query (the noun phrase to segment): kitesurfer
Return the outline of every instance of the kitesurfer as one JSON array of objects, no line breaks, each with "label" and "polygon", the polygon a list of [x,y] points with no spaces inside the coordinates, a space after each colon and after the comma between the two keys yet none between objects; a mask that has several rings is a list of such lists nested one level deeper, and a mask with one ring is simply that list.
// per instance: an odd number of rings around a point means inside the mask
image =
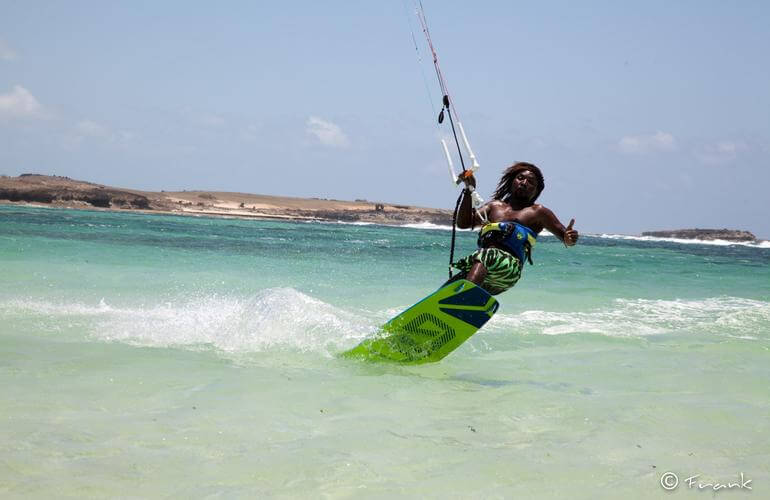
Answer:
[{"label": "kitesurfer", "polygon": [[[503,173],[492,199],[477,210],[472,207],[470,190],[466,187],[457,215],[457,227],[465,229],[481,225],[478,250],[451,265],[460,271],[450,281],[464,278],[480,286],[495,296],[513,287],[519,280],[525,260],[532,264],[531,255],[532,249],[540,232],[545,229],[561,240],[566,246],[576,245],[579,236],[577,230],[573,229],[574,219],[565,227],[551,210],[535,202],[544,188],[544,179],[540,169],[531,163],[519,162],[507,168]],[[461,176],[466,185],[475,187],[476,183],[473,173],[469,172]]]}]

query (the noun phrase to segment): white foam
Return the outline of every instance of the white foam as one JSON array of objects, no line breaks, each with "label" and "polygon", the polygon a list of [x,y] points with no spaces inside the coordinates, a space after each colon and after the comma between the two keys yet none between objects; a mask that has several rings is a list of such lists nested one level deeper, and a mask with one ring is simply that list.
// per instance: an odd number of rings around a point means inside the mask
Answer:
[{"label": "white foam", "polygon": [[770,321],[770,303],[734,297],[721,297],[699,300],[678,300],[616,299],[612,307],[584,312],[553,312],[537,310],[522,312],[518,314],[497,314],[489,323],[490,329],[528,333],[555,335],[575,333],[595,333],[616,337],[635,337],[680,332],[725,335],[737,338],[749,332],[766,331]]},{"label": "white foam", "polygon": [[716,240],[689,239],[675,238],[667,238],[647,236],[638,236],[614,234],[601,234],[599,235],[591,235],[600,238],[619,240],[645,241],[650,242],[667,242],[685,244],[712,245],[715,246],[727,246],[736,245],[757,248],[770,248],[770,241],[746,242],[740,242],[716,239]]},{"label": "white foam", "polygon": [[[323,221],[309,221],[331,224],[338,224],[360,226],[373,226],[395,227],[415,229],[439,230],[446,231],[452,231],[452,225],[444,225],[427,222],[400,224],[387,224],[371,222],[352,221],[338,221],[333,222]],[[467,229],[455,228],[459,232],[476,232],[480,228],[477,226],[472,229]],[[544,236],[551,237],[554,235],[545,229],[538,236]]]},{"label": "white foam", "polygon": [[52,323],[51,329],[56,330],[55,324],[78,322],[86,329],[89,337],[106,341],[118,341],[140,346],[201,348],[210,347],[229,353],[255,352],[280,349],[320,352],[325,355],[331,355],[375,332],[378,323],[361,315],[343,310],[290,288],[264,289],[252,297],[244,298],[212,295],[138,307],[111,306],[108,299],[103,299],[97,304],[70,303],[50,303],[33,300],[16,300],[0,305],[0,313],[11,312],[44,316]]},{"label": "white foam", "polygon": [[[347,225],[364,226],[375,225],[377,224],[371,222],[353,221],[348,221],[337,220],[337,221],[332,223],[339,224]],[[325,222],[328,223],[330,222],[322,221],[317,221],[323,223]]]},{"label": "white foam", "polygon": [[388,224],[371,222],[353,221],[354,222],[346,221],[339,221],[339,220],[333,223],[339,224],[359,226],[372,226],[397,227],[419,229],[427,229],[452,230],[452,226],[439,225],[428,222],[401,224]]},{"label": "white foam", "polygon": [[[448,225],[442,225],[436,224],[429,222],[422,222],[418,223],[411,223],[400,225],[399,227],[418,229],[445,230],[452,230],[452,226]],[[461,232],[463,230],[458,228]]]},{"label": "white foam", "polygon": [[[249,297],[210,295],[177,299],[143,306],[113,305],[108,297],[95,303],[57,303],[28,299],[16,299],[0,304],[0,318],[24,317],[34,320],[43,331],[57,335],[71,334],[101,341],[118,342],[139,346],[172,347],[196,350],[212,348],[227,355],[280,350],[310,352],[330,356],[354,345],[362,339],[375,333],[380,325],[406,308],[409,304],[375,311],[353,311],[336,307],[291,288],[271,288]],[[675,333],[723,337],[748,341],[766,341],[770,336],[770,302],[732,297],[718,297],[699,300],[616,299],[610,306],[587,311],[567,312],[532,310],[517,313],[507,312],[505,306],[484,328],[485,335],[471,338],[471,346],[484,350],[506,348],[512,335],[557,335],[591,333],[615,337],[641,337]]]}]

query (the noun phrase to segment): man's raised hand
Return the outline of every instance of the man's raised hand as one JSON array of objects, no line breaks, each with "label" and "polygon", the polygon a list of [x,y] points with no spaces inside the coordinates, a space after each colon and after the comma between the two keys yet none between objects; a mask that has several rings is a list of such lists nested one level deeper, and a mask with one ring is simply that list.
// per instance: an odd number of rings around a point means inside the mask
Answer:
[{"label": "man's raised hand", "polygon": [[579,237],[578,231],[573,229],[575,221],[574,217],[570,222],[565,231],[563,241],[566,246],[572,246],[576,244]]}]

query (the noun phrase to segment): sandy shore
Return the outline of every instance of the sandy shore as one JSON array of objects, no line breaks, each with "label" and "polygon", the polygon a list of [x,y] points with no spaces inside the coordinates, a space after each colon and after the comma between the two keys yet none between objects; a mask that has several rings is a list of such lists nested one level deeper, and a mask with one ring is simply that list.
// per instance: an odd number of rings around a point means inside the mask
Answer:
[{"label": "sandy shore", "polygon": [[70,179],[66,177],[25,174],[17,177],[0,176],[0,203],[29,204],[78,209],[95,209],[188,215],[227,216],[248,218],[358,222],[398,225],[420,223],[451,225],[452,213],[448,210],[401,205],[364,200],[348,201],[326,199],[283,197],[244,193],[205,191],[151,192],[108,186]]}]

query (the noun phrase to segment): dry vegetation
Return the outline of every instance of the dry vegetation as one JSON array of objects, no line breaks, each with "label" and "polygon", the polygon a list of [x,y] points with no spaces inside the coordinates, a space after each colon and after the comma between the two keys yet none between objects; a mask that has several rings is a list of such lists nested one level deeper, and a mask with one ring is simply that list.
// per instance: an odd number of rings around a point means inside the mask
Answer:
[{"label": "dry vegetation", "polygon": [[150,192],[106,186],[72,179],[66,177],[24,174],[18,177],[0,177],[0,202],[31,203],[73,208],[86,208],[91,207],[116,210],[134,210],[167,213],[289,219],[380,223],[385,224],[398,224],[428,222],[436,224],[451,224],[451,211],[445,210],[398,205],[363,200],[349,201],[284,197],[239,193],[202,191],[160,192]]}]

